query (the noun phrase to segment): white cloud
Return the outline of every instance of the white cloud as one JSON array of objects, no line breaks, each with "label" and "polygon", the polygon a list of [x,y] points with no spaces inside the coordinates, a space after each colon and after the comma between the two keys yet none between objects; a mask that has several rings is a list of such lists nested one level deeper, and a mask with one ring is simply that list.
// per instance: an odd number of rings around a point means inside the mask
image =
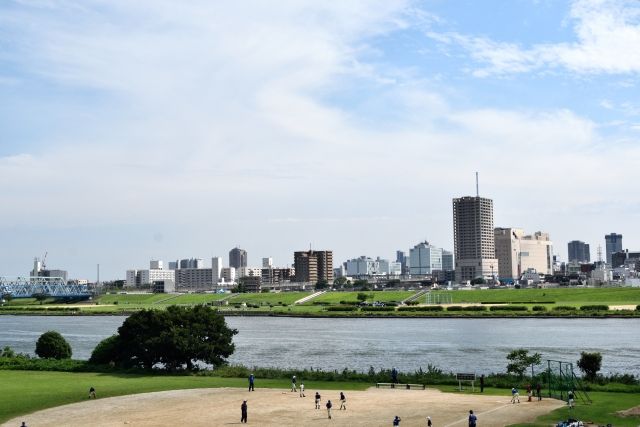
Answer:
[{"label": "white cloud", "polygon": [[530,47],[524,47],[514,43],[499,42],[486,37],[480,37],[455,33],[438,33],[431,31],[426,34],[434,39],[447,44],[458,44],[465,48],[474,60],[485,65],[474,70],[473,74],[478,77],[519,73],[542,69],[563,69],[580,74],[635,74],[640,72],[640,36],[640,3],[630,0],[573,0],[569,18],[573,25],[576,41],[551,44],[536,44]]}]

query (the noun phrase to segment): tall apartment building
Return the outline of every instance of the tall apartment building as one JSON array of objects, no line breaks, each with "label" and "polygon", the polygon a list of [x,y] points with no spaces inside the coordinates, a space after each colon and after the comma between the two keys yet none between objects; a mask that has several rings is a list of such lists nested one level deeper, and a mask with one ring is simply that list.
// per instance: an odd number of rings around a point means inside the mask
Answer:
[{"label": "tall apartment building", "polygon": [[332,251],[317,251],[311,250],[309,251],[296,251],[294,254],[294,261],[295,277],[297,282],[307,282],[316,283],[321,280],[325,280],[329,283],[333,283],[333,256]]},{"label": "tall apartment building", "polygon": [[293,268],[278,268],[271,267],[267,268],[262,268],[261,272],[262,284],[265,285],[281,285],[284,281],[288,281],[294,278],[295,272]]},{"label": "tall apartment building", "polygon": [[461,282],[480,277],[491,277],[498,273],[499,269],[498,261],[495,257],[495,248],[493,214],[493,201],[487,198],[467,196],[453,199],[453,226],[454,230],[455,274],[456,280]]},{"label": "tall apartment building", "polygon": [[546,274],[553,274],[553,245],[547,233],[537,232],[532,235],[525,235],[524,230],[517,228],[495,228],[494,232],[495,240],[495,251],[499,266],[498,274],[501,279],[519,279],[526,270],[535,269],[536,273]]},{"label": "tall apartment building", "polygon": [[175,270],[175,282],[176,288],[185,290],[198,291],[212,290],[215,283],[213,280],[213,269],[209,268],[183,268]]},{"label": "tall apartment building", "polygon": [[262,273],[262,269],[257,267],[241,267],[236,269],[236,278],[253,277],[260,277]]},{"label": "tall apartment building", "polygon": [[607,264],[612,265],[612,254],[616,252],[622,252],[622,234],[611,233],[605,236],[606,248],[606,260]]},{"label": "tall apartment building", "polygon": [[175,270],[163,269],[163,262],[158,260],[151,260],[149,269],[138,270],[134,269],[126,271],[126,286],[133,287],[144,285],[150,285],[157,281],[175,281]]},{"label": "tall apartment building", "polygon": [[425,241],[418,244],[410,249],[409,262],[410,275],[428,275],[432,274],[434,270],[443,270],[443,258],[443,249],[434,246]]},{"label": "tall apartment building", "polygon": [[574,240],[568,243],[568,262],[589,263],[590,261],[590,249],[589,245],[581,241]]},{"label": "tall apartment building", "polygon": [[239,248],[240,247],[234,247],[229,253],[229,266],[237,269],[243,267],[247,267],[247,251]]}]

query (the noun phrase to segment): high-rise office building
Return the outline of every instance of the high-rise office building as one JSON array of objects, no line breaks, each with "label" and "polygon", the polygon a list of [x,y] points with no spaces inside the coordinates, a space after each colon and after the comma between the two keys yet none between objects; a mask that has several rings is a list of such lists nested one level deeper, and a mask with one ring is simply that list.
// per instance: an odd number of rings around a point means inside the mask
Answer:
[{"label": "high-rise office building", "polygon": [[247,251],[239,248],[240,247],[234,247],[229,253],[229,266],[237,269],[243,267],[247,267]]},{"label": "high-rise office building", "polygon": [[309,251],[296,251],[294,254],[294,261],[295,277],[297,282],[307,282],[316,283],[321,280],[327,281],[329,283],[333,283],[333,258],[332,251],[317,251],[311,250]]},{"label": "high-rise office building", "polygon": [[491,277],[497,274],[499,270],[498,261],[495,256],[495,248],[493,214],[493,201],[487,198],[467,196],[453,199],[453,226],[454,230],[455,274],[456,280],[462,282],[479,277]]},{"label": "high-rise office building", "polygon": [[549,233],[537,232],[532,235],[525,235],[524,230],[517,228],[495,228],[494,234],[495,238],[496,256],[499,263],[499,277],[502,279],[519,279],[525,271],[533,269],[540,274],[553,274],[553,245],[549,238]]},{"label": "high-rise office building", "polygon": [[406,252],[397,249],[396,254],[396,262],[397,262],[401,264],[401,274],[409,274],[409,258],[406,254]]},{"label": "high-rise office building", "polygon": [[607,264],[612,265],[612,254],[616,252],[622,252],[622,234],[610,233],[612,234],[605,235],[606,249],[606,260]]},{"label": "high-rise office building", "polygon": [[568,243],[568,262],[589,263],[590,261],[590,249],[589,245],[581,241],[574,240]]},{"label": "high-rise office building", "polygon": [[442,259],[443,249],[431,245],[426,241],[416,245],[410,249],[409,263],[411,275],[430,275],[435,270],[443,270]]}]

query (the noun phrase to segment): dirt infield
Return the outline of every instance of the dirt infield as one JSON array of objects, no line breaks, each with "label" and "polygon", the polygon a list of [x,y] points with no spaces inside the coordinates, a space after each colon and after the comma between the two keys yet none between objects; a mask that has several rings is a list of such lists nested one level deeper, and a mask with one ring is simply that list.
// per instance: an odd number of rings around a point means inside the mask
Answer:
[{"label": "dirt infield", "polygon": [[[96,427],[119,426],[221,426],[240,425],[240,405],[245,398],[248,402],[248,424],[256,426],[390,426],[395,415],[402,417],[401,426],[426,426],[426,417],[430,416],[437,427],[467,426],[468,410],[473,409],[477,416],[479,426],[500,426],[531,421],[537,417],[563,405],[561,401],[546,399],[539,401],[510,404],[510,396],[492,396],[445,393],[435,390],[409,390],[373,389],[346,392],[348,410],[340,411],[339,391],[320,390],[322,397],[321,409],[316,411],[313,397],[316,390],[309,389],[304,398],[286,390],[258,389],[254,392],[248,392],[244,389],[219,388],[213,389],[176,390],[93,400],[49,409],[13,419],[1,426],[18,427],[23,420],[31,427],[89,426]],[[333,418],[329,421],[325,405],[328,398],[333,402]]]}]

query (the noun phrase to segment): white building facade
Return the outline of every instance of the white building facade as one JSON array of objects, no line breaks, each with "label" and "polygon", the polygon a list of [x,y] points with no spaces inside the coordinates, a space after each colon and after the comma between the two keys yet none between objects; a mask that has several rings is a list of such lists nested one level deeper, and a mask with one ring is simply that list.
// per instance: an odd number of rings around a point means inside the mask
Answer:
[{"label": "white building facade", "polygon": [[413,275],[419,276],[432,274],[434,270],[443,270],[443,258],[443,249],[431,245],[425,241],[414,246],[414,248],[410,249],[409,264],[410,274]]}]

